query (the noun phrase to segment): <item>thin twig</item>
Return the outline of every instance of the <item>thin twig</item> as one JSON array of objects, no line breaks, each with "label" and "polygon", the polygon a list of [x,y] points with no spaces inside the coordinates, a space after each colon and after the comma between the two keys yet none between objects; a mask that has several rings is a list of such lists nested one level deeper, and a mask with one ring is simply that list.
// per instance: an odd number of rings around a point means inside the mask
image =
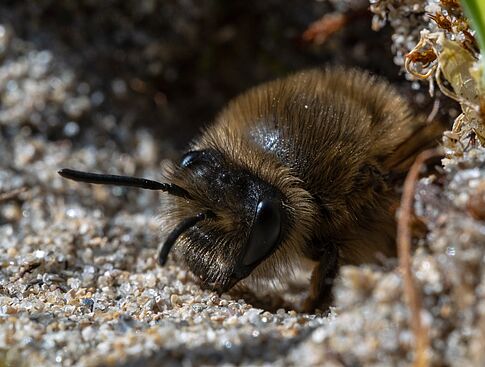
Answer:
[{"label": "thin twig", "polygon": [[431,123],[435,118],[439,111],[440,105],[440,101],[439,99],[435,99],[432,109],[428,116],[426,120],[429,123]]},{"label": "thin twig", "polygon": [[342,12],[327,13],[321,18],[309,25],[302,35],[302,41],[312,43],[318,45],[322,45],[332,36],[344,28],[350,23],[359,18],[362,18],[369,15],[367,7],[362,7],[342,13]]},{"label": "thin twig", "polygon": [[19,187],[21,188],[14,189],[10,191],[2,193],[0,193],[0,203],[16,198],[17,196],[26,191],[27,191],[27,187]]},{"label": "thin twig", "polygon": [[408,307],[410,311],[411,327],[415,337],[415,344],[416,352],[413,366],[418,367],[425,367],[429,365],[427,352],[430,345],[427,327],[422,323],[421,312],[421,297],[412,274],[411,259],[411,234],[410,223],[413,210],[413,206],[416,182],[417,182],[421,168],[426,161],[431,158],[442,155],[437,149],[431,149],[420,153],[411,167],[404,183],[403,192],[397,228],[397,242],[400,266],[404,281],[404,290]]},{"label": "thin twig", "polygon": [[342,13],[328,13],[330,14],[325,14],[322,18],[312,23],[302,35],[302,39],[306,42],[311,42],[315,44],[320,45],[324,44],[331,36],[339,31],[345,27],[349,21],[348,16]]}]

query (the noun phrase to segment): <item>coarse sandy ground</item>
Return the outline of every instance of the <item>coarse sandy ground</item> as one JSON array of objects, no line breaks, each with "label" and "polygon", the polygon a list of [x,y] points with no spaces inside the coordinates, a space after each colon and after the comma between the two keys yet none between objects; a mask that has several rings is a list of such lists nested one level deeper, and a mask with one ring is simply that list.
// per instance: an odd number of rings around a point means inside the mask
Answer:
[{"label": "coarse sandy ground", "polygon": [[[14,192],[11,198],[0,197],[0,365],[24,366],[131,366],[241,364],[360,366],[408,365],[413,357],[413,335],[409,329],[409,312],[404,303],[401,276],[392,263],[381,267],[343,268],[336,290],[336,307],[329,316],[302,314],[290,308],[298,305],[298,295],[288,294],[284,303],[277,295],[217,294],[201,290],[189,272],[171,262],[165,269],[156,265],[155,254],[161,237],[157,219],[158,200],[157,193],[64,182],[55,172],[61,167],[143,176],[158,179],[164,159],[178,157],[177,151],[231,96],[254,84],[295,69],[330,62],[362,66],[388,76],[404,94],[417,96],[413,103],[424,110],[431,104],[398,77],[390,54],[381,58],[388,33],[371,33],[365,17],[321,51],[301,47],[295,40],[304,28],[331,6],[325,2],[270,2],[249,7],[244,1],[224,6],[212,1],[167,3],[154,1],[111,1],[108,6],[86,1],[5,2],[0,5],[0,193]],[[470,145],[463,156],[445,160],[443,169],[419,183],[416,198],[416,212],[429,227],[412,260],[423,299],[423,318],[432,340],[431,362],[436,365],[485,365],[485,246],[484,206],[485,200],[485,150]]]}]

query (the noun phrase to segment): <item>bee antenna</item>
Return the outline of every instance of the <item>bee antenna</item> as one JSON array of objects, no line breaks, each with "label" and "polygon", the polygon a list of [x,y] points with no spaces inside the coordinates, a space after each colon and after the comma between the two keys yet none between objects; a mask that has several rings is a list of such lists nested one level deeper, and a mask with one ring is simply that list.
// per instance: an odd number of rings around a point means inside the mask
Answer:
[{"label": "bee antenna", "polygon": [[177,225],[177,226],[169,235],[162,246],[159,253],[158,257],[158,261],[161,266],[164,266],[167,260],[169,254],[173,246],[180,235],[187,230],[192,227],[199,222],[203,220],[215,217],[215,214],[211,211],[205,211],[207,212],[202,212],[193,217],[187,218]]},{"label": "bee antenna", "polygon": [[148,179],[129,176],[112,175],[104,174],[99,174],[68,169],[62,169],[57,172],[62,177],[76,181],[94,184],[101,184],[121,186],[135,187],[152,190],[159,190],[164,191],[172,195],[189,199],[191,199],[190,194],[184,189],[174,184],[162,183]]}]

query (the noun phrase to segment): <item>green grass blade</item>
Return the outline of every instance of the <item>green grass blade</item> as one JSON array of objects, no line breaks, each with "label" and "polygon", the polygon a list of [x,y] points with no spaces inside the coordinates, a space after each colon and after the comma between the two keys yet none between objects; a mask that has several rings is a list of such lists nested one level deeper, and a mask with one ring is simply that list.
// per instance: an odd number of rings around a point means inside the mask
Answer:
[{"label": "green grass blade", "polygon": [[482,68],[482,89],[485,89],[485,0],[461,0],[461,3],[465,11],[466,16],[471,20],[471,24],[472,28],[476,31],[476,38],[478,42],[480,49],[482,57],[481,56]]}]

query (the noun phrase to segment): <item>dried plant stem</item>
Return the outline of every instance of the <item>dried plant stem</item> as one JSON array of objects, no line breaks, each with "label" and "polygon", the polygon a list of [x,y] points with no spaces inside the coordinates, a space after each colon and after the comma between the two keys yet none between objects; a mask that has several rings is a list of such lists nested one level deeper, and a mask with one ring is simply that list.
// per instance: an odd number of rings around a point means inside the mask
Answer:
[{"label": "dried plant stem", "polygon": [[0,203],[10,200],[16,197],[20,194],[26,191],[28,189],[25,187],[19,187],[21,188],[14,189],[10,191],[2,193],[0,193]]},{"label": "dried plant stem", "polygon": [[423,325],[421,315],[421,298],[412,274],[411,257],[411,231],[410,224],[412,215],[415,190],[416,183],[418,179],[420,171],[423,165],[428,159],[441,155],[437,148],[425,151],[418,155],[405,180],[404,185],[399,217],[397,228],[397,243],[400,266],[404,281],[404,291],[407,304],[410,311],[411,325],[412,330],[415,337],[415,358],[413,366],[418,367],[424,367],[429,365],[427,352],[430,345],[428,331],[425,325]]}]

